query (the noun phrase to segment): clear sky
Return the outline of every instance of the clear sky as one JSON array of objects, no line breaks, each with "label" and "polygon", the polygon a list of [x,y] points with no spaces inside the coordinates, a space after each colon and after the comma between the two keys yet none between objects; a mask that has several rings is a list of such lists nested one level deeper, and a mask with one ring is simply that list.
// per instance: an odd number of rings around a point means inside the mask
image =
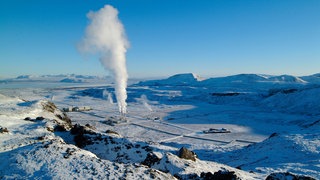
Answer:
[{"label": "clear sky", "polygon": [[320,72],[320,0],[128,0],[4,0],[0,0],[0,77],[10,77],[25,74],[68,74],[103,75],[108,74],[102,67],[97,57],[91,56],[85,57],[78,52],[76,47],[83,36],[85,28],[88,22],[86,15],[90,10],[97,11],[107,3],[118,9],[120,18],[125,28],[130,44],[127,54],[127,66],[130,77],[168,76],[178,73],[192,72],[204,76],[214,76],[249,73],[308,75]]}]

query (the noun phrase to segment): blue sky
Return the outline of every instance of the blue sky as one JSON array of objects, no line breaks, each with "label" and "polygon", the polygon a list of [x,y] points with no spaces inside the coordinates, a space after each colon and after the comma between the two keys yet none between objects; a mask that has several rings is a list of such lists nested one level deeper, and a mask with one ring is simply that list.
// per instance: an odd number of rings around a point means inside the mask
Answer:
[{"label": "blue sky", "polygon": [[179,73],[192,72],[204,76],[216,76],[245,73],[308,75],[320,72],[320,0],[200,0],[132,0],[128,1],[122,0],[27,0],[2,0],[0,4],[0,77],[10,77],[25,74],[68,74],[107,75],[108,73],[104,70],[96,56],[83,56],[78,52],[76,47],[83,36],[85,28],[88,22],[86,15],[90,10],[96,11],[108,3],[118,9],[120,19],[124,25],[130,44],[127,54],[127,66],[130,77],[148,77],[167,76]]}]

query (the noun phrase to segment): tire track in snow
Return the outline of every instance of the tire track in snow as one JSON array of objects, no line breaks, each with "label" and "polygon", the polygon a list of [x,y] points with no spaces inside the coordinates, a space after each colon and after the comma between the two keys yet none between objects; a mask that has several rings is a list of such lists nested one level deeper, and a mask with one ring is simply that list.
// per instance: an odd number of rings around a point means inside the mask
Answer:
[{"label": "tire track in snow", "polygon": [[[147,129],[159,132],[170,135],[174,136],[176,137],[169,138],[159,141],[160,143],[176,139],[183,138],[188,138],[201,140],[219,143],[228,144],[232,142],[234,141],[231,141],[227,141],[219,140],[208,138],[199,137],[195,136],[192,136],[193,133],[186,134],[182,134],[174,133],[162,130],[147,126],[131,122],[127,123],[124,124],[126,125],[133,125],[141,127]],[[194,130],[176,125],[175,125],[171,123],[163,122],[159,121],[159,124],[161,124],[173,127],[178,128],[183,130],[194,131]],[[89,112],[84,112],[80,111],[80,113],[101,118],[107,118],[102,116],[95,114],[97,113]],[[258,143],[256,142],[236,139],[235,141],[238,142],[248,144]],[[130,117],[133,118],[141,120],[145,120],[141,117],[133,116]],[[100,111],[102,110],[96,109],[96,111]]]},{"label": "tire track in snow", "polygon": [[[130,124],[144,128],[155,131],[171,135],[175,136],[177,137],[169,138],[161,141],[159,142],[164,142],[166,141],[175,139],[184,137],[187,138],[203,140],[208,141],[222,143],[227,144],[231,143],[227,141],[216,140],[214,139],[204,138],[193,136],[187,134],[183,135],[185,134],[181,134],[173,133],[169,132],[154,128],[139,124],[135,123],[130,123]],[[191,134],[193,134],[192,132]]]}]

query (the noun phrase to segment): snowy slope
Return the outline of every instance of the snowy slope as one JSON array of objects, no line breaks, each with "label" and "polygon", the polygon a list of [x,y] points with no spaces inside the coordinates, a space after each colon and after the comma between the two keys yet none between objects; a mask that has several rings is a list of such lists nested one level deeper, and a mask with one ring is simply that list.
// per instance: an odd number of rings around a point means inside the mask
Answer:
[{"label": "snowy slope", "polygon": [[[54,106],[48,106],[49,103],[45,101],[40,101],[30,106],[30,108],[20,113],[16,116],[10,116],[7,114],[0,114],[0,125],[9,129],[9,133],[0,133],[1,138],[0,143],[0,179],[86,179],[90,178],[99,179],[155,179],[174,179],[171,175],[152,169],[143,166],[138,164],[122,164],[98,158],[95,154],[80,148],[72,144],[66,144],[64,140],[58,135],[69,128],[69,125],[64,117],[63,113]],[[20,117],[28,117],[32,117],[26,121]],[[40,119],[34,117],[44,117]]]},{"label": "snowy slope", "polygon": [[264,106],[271,109],[277,109],[283,112],[297,113],[311,115],[320,115],[320,95],[319,97],[320,91],[320,87],[305,87],[307,88],[293,89],[286,89],[274,94],[269,97],[262,100],[261,103]]},{"label": "snowy slope", "polygon": [[320,73],[316,73],[318,74],[314,74],[309,76],[302,76],[301,79],[305,81],[310,83],[319,84],[320,82]]},{"label": "snowy slope", "polygon": [[224,156],[221,161],[229,165],[240,168],[246,170],[255,170],[255,171],[267,174],[278,171],[281,172],[290,172],[298,174],[306,174],[310,176],[319,178],[319,162],[320,149],[319,142],[320,134],[317,132],[312,134],[275,134],[261,143],[254,144],[243,149],[230,153],[229,152],[229,156]]},{"label": "snowy slope", "polygon": [[302,79],[301,78],[289,75],[283,75],[279,76],[272,76],[267,79],[270,81],[278,82],[293,83],[305,83],[308,81],[305,81]]},{"label": "snowy slope", "polygon": [[250,74],[237,74],[239,75],[235,75],[223,77],[212,78],[208,79],[203,82],[204,84],[208,85],[212,83],[246,83],[263,82],[268,80],[268,79],[266,75]]},{"label": "snowy slope", "polygon": [[[173,179],[172,175],[148,168],[138,164],[120,164],[98,158],[95,155],[88,151],[83,150],[73,145],[65,144],[62,140],[55,137],[46,136],[45,139],[26,146],[17,148],[13,150],[1,153],[0,160],[7,163],[0,163],[1,179]],[[9,163],[10,168],[6,168]]]},{"label": "snowy slope", "polygon": [[[73,75],[72,78],[79,78],[89,81],[84,85],[74,85],[51,87],[38,87],[39,81],[28,81],[28,88],[0,88],[0,179],[116,179],[209,179],[215,177],[235,176],[241,179],[264,179],[271,173],[288,172],[320,179],[319,102],[320,88],[315,79],[317,75],[308,78],[304,77],[245,74],[202,80],[193,73],[176,75],[164,80],[145,81],[128,87],[128,113],[125,121],[120,121],[113,85],[97,85],[95,79]],[[179,150],[183,146],[193,151],[199,156],[195,161],[179,158]],[[92,111],[63,113],[60,108],[90,106]],[[227,129],[230,133],[205,133],[210,129]],[[17,84],[21,87],[26,83],[21,80]],[[67,77],[58,76],[60,80]],[[116,121],[110,124],[110,120]]]},{"label": "snowy slope", "polygon": [[[145,142],[133,142],[122,137],[115,132],[109,133],[102,133],[98,132],[93,128],[84,126],[85,130],[78,130],[75,125],[69,132],[71,127],[68,120],[60,110],[56,108],[54,104],[42,100],[34,103],[28,104],[29,108],[21,112],[16,116],[11,116],[8,114],[1,114],[0,121],[1,125],[9,129],[9,133],[1,133],[1,142],[0,170],[1,178],[8,179],[23,179],[27,178],[48,179],[85,179],[89,178],[102,179],[175,179],[172,175],[183,177],[183,174],[190,174],[197,173],[200,177],[201,172],[214,172],[221,169],[233,169],[226,166],[214,163],[209,164],[198,160],[196,162],[183,160],[174,155],[174,163],[181,161],[181,164],[188,163],[196,169],[185,170],[185,166],[177,167],[179,171],[168,173],[157,167],[150,168],[140,164],[146,158],[147,154],[155,150],[165,153],[166,151],[151,146]],[[251,179],[251,176],[244,172],[236,170],[238,175]],[[164,160],[165,166],[171,165]],[[31,117],[23,121],[22,117]],[[11,168],[6,168],[8,163]],[[38,117],[44,117],[39,120]],[[206,163],[206,167],[202,166]],[[76,140],[77,138],[82,140]]]}]

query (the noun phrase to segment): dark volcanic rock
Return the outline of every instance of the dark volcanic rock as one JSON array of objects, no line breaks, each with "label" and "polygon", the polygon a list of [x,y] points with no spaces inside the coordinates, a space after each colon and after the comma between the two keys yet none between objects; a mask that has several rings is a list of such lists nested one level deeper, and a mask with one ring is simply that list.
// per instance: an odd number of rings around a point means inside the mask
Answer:
[{"label": "dark volcanic rock", "polygon": [[193,152],[184,147],[183,147],[179,150],[178,155],[179,157],[184,159],[193,160],[191,161],[196,161],[196,154]]},{"label": "dark volcanic rock", "polygon": [[0,126],[0,133],[9,133],[9,130],[6,128]]},{"label": "dark volcanic rock", "polygon": [[92,130],[92,129],[87,126],[83,126],[79,124],[75,124],[71,129],[70,133],[74,135],[87,134],[97,134],[93,131]]},{"label": "dark volcanic rock", "polygon": [[56,132],[64,132],[68,130],[64,127],[66,126],[60,125],[59,124],[55,126],[53,131]]},{"label": "dark volcanic rock", "polygon": [[157,155],[152,152],[150,153],[148,153],[146,158],[141,164],[145,165],[149,167],[150,167],[161,160]]},{"label": "dark volcanic rock", "polygon": [[72,125],[71,120],[64,111],[62,114],[55,114],[57,115],[55,116],[61,120],[66,123],[67,126],[71,128]]},{"label": "dark volcanic rock", "polygon": [[49,112],[54,113],[57,108],[54,103],[48,101],[48,102],[43,103],[42,105],[44,110],[48,111]]},{"label": "dark volcanic rock", "polygon": [[[58,109],[54,103],[48,101],[44,101],[40,103],[42,104],[43,110],[54,114],[58,119],[53,119],[55,126],[61,126],[59,127],[50,127],[50,128],[59,130],[66,129],[64,130],[69,130],[72,128],[72,124],[71,120],[67,115],[67,114],[63,112],[59,109]],[[45,117],[39,117],[35,120],[41,120],[45,119]]]},{"label": "dark volcanic rock", "polygon": [[44,117],[40,116],[38,117],[35,118],[37,119],[33,119],[29,117],[24,118],[24,120],[29,121],[36,122],[37,121],[41,121],[45,119]]},{"label": "dark volcanic rock", "polygon": [[70,132],[71,134],[75,135],[74,137],[74,141],[76,145],[77,146],[81,148],[85,147],[87,145],[93,144],[93,140],[87,136],[86,135],[86,134],[95,135],[96,133],[90,129],[90,128],[86,126],[82,126],[78,124],[75,124],[72,128]]},{"label": "dark volcanic rock", "polygon": [[119,135],[118,133],[112,130],[106,130],[106,133],[110,134],[114,134]]},{"label": "dark volcanic rock", "polygon": [[192,173],[190,174],[182,174],[184,175],[178,174],[174,174],[174,177],[179,180],[199,180],[203,179],[201,178],[195,173]]},{"label": "dark volcanic rock", "polygon": [[35,119],[37,120],[44,120],[45,118],[41,116],[40,116]]},{"label": "dark volcanic rock", "polygon": [[218,170],[220,171],[216,172],[213,174],[210,172],[204,173],[203,171],[200,176],[200,177],[204,179],[205,180],[240,180],[240,178],[234,173],[236,172],[230,171],[224,171]]},{"label": "dark volcanic rock", "polygon": [[80,135],[76,135],[74,138],[75,145],[79,147],[80,148],[82,148],[86,146],[86,145],[93,144],[92,140],[91,142],[90,139],[88,137],[83,134],[78,134]]},{"label": "dark volcanic rock", "polygon": [[80,134],[84,134],[84,127],[79,124],[75,124],[70,131],[71,133],[71,134],[75,135]]},{"label": "dark volcanic rock", "polygon": [[96,130],[97,129],[93,126],[89,124],[87,124],[84,126],[90,129]]},{"label": "dark volcanic rock", "polygon": [[308,176],[296,175],[289,172],[284,172],[286,173],[280,172],[278,173],[273,173],[269,175],[266,179],[267,180],[315,180],[317,179]]},{"label": "dark volcanic rock", "polygon": [[27,117],[25,118],[23,119],[29,121],[33,120],[29,117]]}]

